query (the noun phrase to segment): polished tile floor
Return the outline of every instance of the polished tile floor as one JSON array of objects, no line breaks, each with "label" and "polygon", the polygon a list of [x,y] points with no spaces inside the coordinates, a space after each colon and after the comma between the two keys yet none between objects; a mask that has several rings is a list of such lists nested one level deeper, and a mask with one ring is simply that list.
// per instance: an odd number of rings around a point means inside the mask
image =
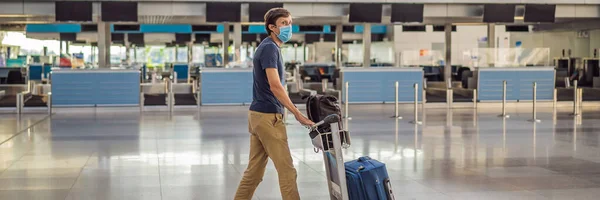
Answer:
[{"label": "polished tile floor", "polygon": [[[47,119],[44,115],[28,115],[18,118],[11,114],[0,114],[0,200],[14,200],[42,199],[47,200],[169,199],[232,199],[248,158],[249,137],[247,131],[246,107],[233,106],[229,107],[204,107],[199,111],[192,109],[178,111],[171,115],[166,112],[147,112],[142,115],[135,109],[83,112],[60,112]],[[424,124],[418,126],[408,123],[413,119],[409,108],[401,109],[404,119],[396,120],[391,118],[393,107],[387,105],[351,106],[352,120],[347,122],[352,138],[352,146],[344,152],[346,161],[365,155],[386,163],[397,199],[597,199],[600,194],[600,110],[586,109],[581,119],[572,117],[568,109],[555,110],[540,107],[538,117],[542,122],[535,124],[527,121],[531,116],[531,108],[513,108],[508,110],[511,119],[498,118],[499,109],[463,109],[427,108],[419,115]],[[327,186],[321,154],[314,153],[305,129],[290,119],[288,134],[295,165],[298,171],[299,190],[303,199],[328,199]],[[280,199],[276,171],[270,163],[267,172],[255,195],[256,200]]]}]

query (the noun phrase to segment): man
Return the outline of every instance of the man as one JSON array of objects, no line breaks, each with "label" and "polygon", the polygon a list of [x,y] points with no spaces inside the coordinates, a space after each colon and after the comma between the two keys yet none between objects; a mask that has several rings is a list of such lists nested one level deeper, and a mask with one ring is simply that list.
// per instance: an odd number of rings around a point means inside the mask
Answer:
[{"label": "man", "polygon": [[291,153],[288,146],[286,129],[283,120],[283,112],[286,107],[302,125],[310,126],[315,124],[305,117],[293,104],[286,93],[283,85],[285,69],[283,68],[282,57],[280,53],[280,46],[291,38],[292,31],[291,26],[292,20],[290,12],[282,8],[274,8],[265,13],[265,27],[269,37],[265,38],[257,48],[253,60],[253,80],[253,101],[250,107],[249,116],[250,148],[249,163],[236,192],[235,200],[250,200],[262,179],[269,157],[277,169],[282,200],[298,200],[299,196],[296,182],[297,174],[292,161]]}]

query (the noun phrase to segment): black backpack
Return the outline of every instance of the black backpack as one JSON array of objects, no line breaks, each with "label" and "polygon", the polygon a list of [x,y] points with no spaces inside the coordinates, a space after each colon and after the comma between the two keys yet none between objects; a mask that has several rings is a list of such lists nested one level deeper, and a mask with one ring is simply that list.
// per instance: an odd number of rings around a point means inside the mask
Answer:
[{"label": "black backpack", "polygon": [[[341,130],[340,134],[341,142],[344,144],[349,144],[349,137],[347,133],[343,128],[341,110],[336,97],[331,95],[322,95],[318,94],[302,97],[307,100],[306,105],[307,112],[308,118],[312,121],[316,123],[322,120],[327,116],[332,114],[336,114],[341,117],[338,122],[338,126],[339,130]],[[331,134],[322,134],[325,133],[331,132],[331,128],[330,124],[323,124],[318,127],[314,130],[309,133],[310,138],[315,146],[326,151],[333,146]],[[321,138],[317,138],[320,134]],[[315,152],[319,152],[316,149]]]},{"label": "black backpack", "polygon": [[[312,95],[305,97],[307,101],[306,102],[306,106],[308,118],[312,121],[316,123],[322,120],[327,116],[332,114],[336,114],[341,117],[338,123],[340,130],[344,130],[342,128],[341,113],[341,109],[339,105],[336,97],[331,95],[327,95],[315,94],[317,95]],[[331,128],[329,124],[323,124],[316,129],[322,133],[331,131]]]}]

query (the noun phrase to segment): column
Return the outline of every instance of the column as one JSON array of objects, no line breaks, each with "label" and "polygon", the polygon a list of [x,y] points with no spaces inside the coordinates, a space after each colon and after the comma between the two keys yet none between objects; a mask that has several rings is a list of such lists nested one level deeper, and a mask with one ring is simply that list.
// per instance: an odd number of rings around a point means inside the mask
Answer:
[{"label": "column", "polygon": [[129,66],[131,63],[131,58],[130,53],[131,45],[128,38],[128,33],[125,33],[124,35],[126,56],[125,59],[126,62]]},{"label": "column", "polygon": [[66,49],[65,48],[66,51],[64,52],[68,55],[70,55],[70,49],[69,51],[70,43],[69,41],[65,41],[65,45]]},{"label": "column", "polygon": [[110,68],[110,50],[111,42],[110,23],[103,22],[99,22],[98,25],[98,67],[101,68]]},{"label": "column", "polygon": [[234,39],[233,37],[234,45],[234,50],[235,54],[233,54],[237,57],[233,58],[237,61],[241,61],[242,51],[241,53],[242,35],[242,27],[241,23],[237,23],[235,24],[234,25]]},{"label": "column", "polygon": [[452,24],[446,24],[445,27],[445,58],[444,77],[444,82],[451,78],[452,72],[451,58],[452,52],[451,53],[452,41]]},{"label": "column", "polygon": [[187,61],[188,63],[188,67],[192,68],[193,58],[193,47],[194,41],[195,39],[193,34],[192,33],[191,39],[192,40],[187,43],[188,57]]},{"label": "column", "polygon": [[59,40],[59,58],[63,52],[63,41],[61,40]]},{"label": "column", "polygon": [[175,54],[175,58],[174,56],[175,62],[176,63],[180,61],[178,59],[179,55],[179,49],[178,51],[179,47],[179,44],[175,44],[174,48]]},{"label": "column", "polygon": [[495,24],[494,23],[488,24],[487,35],[487,45],[490,50],[488,50],[493,52],[493,58],[488,60],[490,66],[494,66],[494,61],[498,59],[496,59],[498,55],[496,48],[496,41]]},{"label": "column", "polygon": [[43,56],[47,56],[48,54],[48,48],[49,47],[45,46],[43,48]]},{"label": "column", "polygon": [[366,23],[366,24],[362,25],[364,26],[363,35],[363,67],[367,68],[370,67],[371,63],[370,57],[371,51],[371,24]]},{"label": "column", "polygon": [[336,57],[335,55],[336,68],[341,68],[342,66],[342,53],[341,55],[342,50],[343,38],[342,39],[343,31],[343,25],[339,24],[337,25],[336,26],[335,36],[336,46],[336,52],[335,50]]},{"label": "column", "polygon": [[227,65],[229,62],[229,55],[228,48],[230,45],[229,40],[230,30],[229,23],[225,23],[224,25],[223,40],[223,56],[222,55],[223,61],[223,66],[227,66]]},{"label": "column", "polygon": [[487,39],[488,47],[489,48],[496,48],[496,41],[495,26],[497,26],[493,23],[489,24],[488,23],[487,35],[488,41]]},{"label": "column", "polygon": [[396,50],[395,40],[395,36],[394,25],[390,25],[386,26],[386,38],[388,39],[387,41],[391,43],[392,52],[392,62],[395,68],[396,67],[400,67],[400,65],[398,55],[399,55]]}]

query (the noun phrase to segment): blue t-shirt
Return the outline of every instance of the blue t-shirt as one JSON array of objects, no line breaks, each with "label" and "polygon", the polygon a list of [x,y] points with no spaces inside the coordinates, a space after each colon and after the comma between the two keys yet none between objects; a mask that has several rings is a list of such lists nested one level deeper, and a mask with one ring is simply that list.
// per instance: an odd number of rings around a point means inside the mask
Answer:
[{"label": "blue t-shirt", "polygon": [[285,86],[284,79],[284,70],[280,53],[280,49],[276,43],[269,37],[267,37],[260,43],[255,52],[253,60],[253,100],[249,110],[264,113],[279,113],[283,114],[284,110],[283,106],[271,91],[265,70],[268,68],[277,68],[281,84]]}]

